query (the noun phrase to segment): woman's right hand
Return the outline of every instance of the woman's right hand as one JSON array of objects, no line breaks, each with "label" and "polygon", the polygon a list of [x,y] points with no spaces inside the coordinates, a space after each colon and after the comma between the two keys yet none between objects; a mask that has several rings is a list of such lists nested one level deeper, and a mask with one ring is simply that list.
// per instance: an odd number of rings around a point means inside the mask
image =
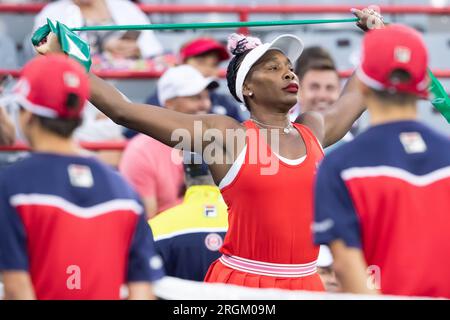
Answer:
[{"label": "woman's right hand", "polygon": [[50,32],[38,45],[34,46],[36,52],[42,55],[46,55],[52,53],[63,53],[63,51],[59,42],[56,34],[52,32]]}]

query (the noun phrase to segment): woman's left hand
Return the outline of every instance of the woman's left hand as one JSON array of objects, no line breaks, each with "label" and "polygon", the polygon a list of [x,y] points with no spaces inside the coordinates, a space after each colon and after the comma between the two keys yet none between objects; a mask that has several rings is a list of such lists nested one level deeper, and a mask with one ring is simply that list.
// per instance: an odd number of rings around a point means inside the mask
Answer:
[{"label": "woman's left hand", "polygon": [[45,55],[55,53],[63,53],[62,49],[57,36],[55,33],[51,32],[37,45],[35,46],[34,47],[38,54]]},{"label": "woman's left hand", "polygon": [[351,12],[360,20],[356,24],[359,28],[366,32],[372,29],[380,29],[385,27],[382,15],[380,13],[380,8],[376,6],[370,6],[361,10],[353,8],[352,7]]}]

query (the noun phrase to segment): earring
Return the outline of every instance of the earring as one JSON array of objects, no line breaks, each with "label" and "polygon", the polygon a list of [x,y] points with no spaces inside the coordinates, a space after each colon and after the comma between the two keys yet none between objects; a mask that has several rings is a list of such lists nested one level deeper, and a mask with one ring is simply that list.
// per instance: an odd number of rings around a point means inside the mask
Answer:
[{"label": "earring", "polygon": [[249,92],[249,96],[252,97],[253,96],[253,92]]}]

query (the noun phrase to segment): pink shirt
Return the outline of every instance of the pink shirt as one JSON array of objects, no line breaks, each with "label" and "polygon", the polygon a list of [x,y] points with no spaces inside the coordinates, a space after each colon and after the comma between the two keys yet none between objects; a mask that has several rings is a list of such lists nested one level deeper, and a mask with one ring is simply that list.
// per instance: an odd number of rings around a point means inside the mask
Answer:
[{"label": "pink shirt", "polygon": [[135,189],[139,193],[142,198],[157,197],[158,213],[178,204],[182,201],[184,190],[184,173],[181,155],[179,151],[167,146],[156,140],[143,134],[139,134],[130,141],[123,154],[119,168],[120,172],[125,178]]}]

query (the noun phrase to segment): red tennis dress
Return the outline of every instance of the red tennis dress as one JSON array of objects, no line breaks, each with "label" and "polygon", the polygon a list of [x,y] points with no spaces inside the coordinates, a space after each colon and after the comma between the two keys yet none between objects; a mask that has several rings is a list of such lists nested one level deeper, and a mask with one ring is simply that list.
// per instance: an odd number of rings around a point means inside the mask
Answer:
[{"label": "red tennis dress", "polygon": [[267,144],[256,125],[250,121],[246,121],[247,139],[245,158],[237,174],[231,182],[220,190],[228,207],[229,217],[229,228],[221,250],[222,256],[211,265],[205,278],[205,282],[219,282],[251,287],[323,291],[323,285],[316,271],[316,264],[319,248],[313,244],[311,228],[313,213],[313,183],[319,161],[324,157],[322,148],[310,129],[305,126],[293,123],[305,142],[307,153],[303,162],[293,165],[280,160]]}]

